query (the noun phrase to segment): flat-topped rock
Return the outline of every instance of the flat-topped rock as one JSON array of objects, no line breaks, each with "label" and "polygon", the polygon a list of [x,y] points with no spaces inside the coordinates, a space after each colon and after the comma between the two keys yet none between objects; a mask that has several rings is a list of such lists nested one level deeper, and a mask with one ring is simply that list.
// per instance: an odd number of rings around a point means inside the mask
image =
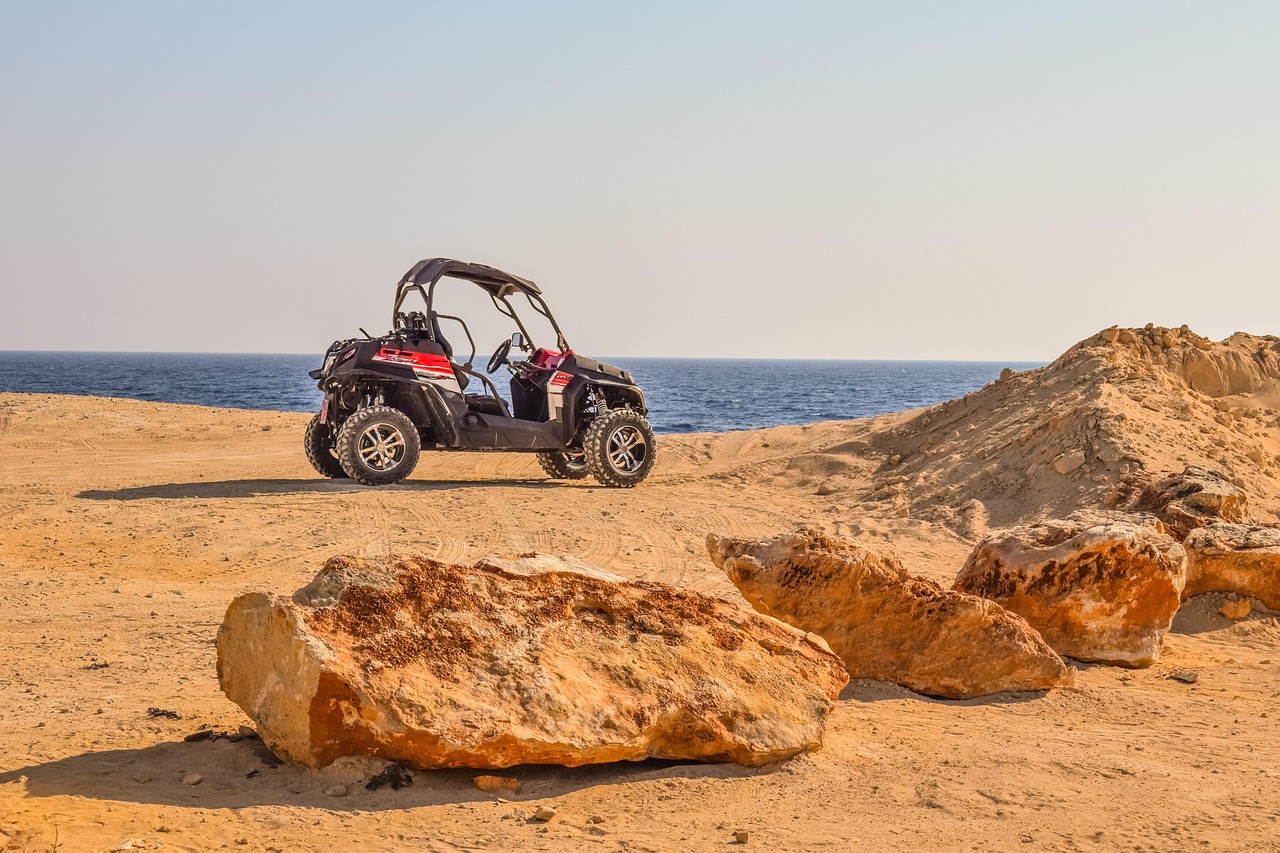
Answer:
[{"label": "flat-topped rock", "polygon": [[1183,592],[1183,599],[1209,592],[1227,592],[1258,599],[1267,609],[1280,610],[1280,529],[1265,526],[1234,524],[1216,524],[1193,530],[1184,542],[1188,555],[1187,582]]},{"label": "flat-topped rock", "polygon": [[1025,620],[978,596],[947,590],[932,581],[910,576],[894,553],[866,548],[852,540],[828,537],[812,529],[764,540],[746,540],[709,535],[709,553],[754,608],[824,638],[840,656],[852,677],[894,682],[924,694],[952,698],[966,698],[1005,691],[1042,690],[1069,683],[1072,672]]},{"label": "flat-topped rock", "polygon": [[1163,639],[1171,624],[1186,580],[1186,552],[1149,517],[1079,512],[1068,517],[996,531],[979,542],[958,575],[954,588],[993,600],[1025,618],[1059,654],[1082,660],[1137,667],[1151,665],[1159,656]]},{"label": "flat-topped rock", "polygon": [[828,713],[848,678],[840,661],[821,640],[730,602],[656,583],[632,582],[575,562],[527,554],[466,568],[410,555],[372,562],[351,557],[331,558],[312,582],[291,597],[261,593],[244,594],[232,603],[217,637],[218,673],[223,691],[253,719],[265,743],[280,757],[322,767],[342,755],[372,755],[426,769],[450,767],[498,768],[525,763],[583,764],[655,757],[760,765],[820,747]]}]

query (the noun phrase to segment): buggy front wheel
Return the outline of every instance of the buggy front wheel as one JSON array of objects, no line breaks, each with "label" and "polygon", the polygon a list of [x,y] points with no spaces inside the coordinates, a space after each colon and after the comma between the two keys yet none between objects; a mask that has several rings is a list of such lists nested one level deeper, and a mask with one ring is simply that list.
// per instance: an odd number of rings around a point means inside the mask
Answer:
[{"label": "buggy front wheel", "polygon": [[598,415],[586,429],[583,445],[587,468],[597,481],[606,486],[618,488],[632,488],[646,478],[654,464],[655,436],[646,419],[634,410],[624,408],[609,410]]}]

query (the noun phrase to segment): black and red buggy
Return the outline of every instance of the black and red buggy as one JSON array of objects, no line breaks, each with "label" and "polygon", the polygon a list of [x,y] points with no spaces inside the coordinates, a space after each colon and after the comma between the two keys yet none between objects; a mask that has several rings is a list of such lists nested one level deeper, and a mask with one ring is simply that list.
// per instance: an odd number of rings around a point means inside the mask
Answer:
[{"label": "black and red buggy", "polygon": [[[319,412],[306,427],[305,451],[314,469],[330,478],[348,477],[368,486],[400,483],[415,469],[421,450],[534,452],[545,471],[554,478],[581,479],[589,474],[605,486],[628,488],[644,480],[654,464],[655,442],[643,394],[629,372],[573,352],[545,302],[536,283],[488,266],[435,257],[415,264],[396,285],[392,331],[382,336],[337,341],[328,348],[321,369],[310,372],[325,396]],[[461,317],[437,312],[437,285],[446,278],[470,282],[486,293],[497,311],[514,325],[515,331],[498,345],[482,372],[473,368],[476,352],[470,329]],[[517,307],[540,316],[555,336],[554,347],[536,347]],[[510,373],[510,404],[499,392],[490,376],[505,366]],[[454,344],[445,337],[441,322],[458,326]],[[464,337],[469,351],[464,360],[455,345]],[[406,310],[414,293],[422,299],[418,310]]]}]

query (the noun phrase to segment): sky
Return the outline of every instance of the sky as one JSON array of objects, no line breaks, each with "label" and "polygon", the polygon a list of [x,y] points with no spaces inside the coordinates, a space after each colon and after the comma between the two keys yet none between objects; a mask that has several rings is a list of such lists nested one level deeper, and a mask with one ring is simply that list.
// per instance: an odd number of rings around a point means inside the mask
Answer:
[{"label": "sky", "polygon": [[[1108,325],[1187,325],[1206,335],[1280,332],[1280,4],[1272,2],[606,2],[310,3],[0,2],[0,349],[321,353],[332,339],[388,329],[394,283],[417,260],[438,255],[485,263],[538,281],[575,351],[601,356],[1045,360]],[[505,330],[476,317],[477,348],[488,353]]]}]

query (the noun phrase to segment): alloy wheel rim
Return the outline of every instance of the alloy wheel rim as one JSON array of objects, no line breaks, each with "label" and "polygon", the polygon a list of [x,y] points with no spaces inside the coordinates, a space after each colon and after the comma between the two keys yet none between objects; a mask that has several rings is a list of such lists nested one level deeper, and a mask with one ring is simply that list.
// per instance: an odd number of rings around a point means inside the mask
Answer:
[{"label": "alloy wheel rim", "polygon": [[406,445],[403,434],[396,427],[385,424],[373,424],[361,433],[358,445],[358,452],[364,464],[372,470],[382,472],[390,471],[398,466],[403,459],[406,451]]},{"label": "alloy wheel rim", "polygon": [[635,426],[625,425],[620,427],[610,435],[607,445],[607,456],[612,467],[620,473],[629,474],[636,472],[642,467],[647,457],[648,447],[644,434]]}]

